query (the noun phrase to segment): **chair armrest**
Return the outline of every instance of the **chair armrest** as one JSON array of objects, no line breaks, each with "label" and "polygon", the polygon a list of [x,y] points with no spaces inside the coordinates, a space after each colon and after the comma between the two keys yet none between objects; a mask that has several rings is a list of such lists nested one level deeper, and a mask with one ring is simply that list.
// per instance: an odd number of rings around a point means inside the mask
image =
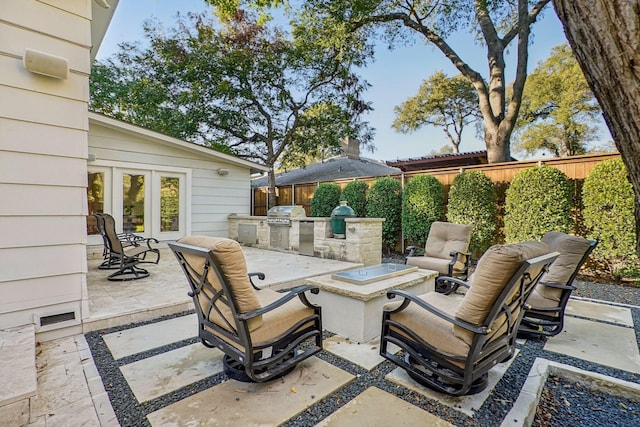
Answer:
[{"label": "chair armrest", "polygon": [[537,283],[539,284],[553,288],[555,288],[565,290],[573,290],[577,289],[575,286],[571,285],[563,285],[551,282],[543,282],[541,281]]},{"label": "chair armrest", "polygon": [[421,249],[423,249],[416,246],[409,246],[404,249],[409,252],[408,253],[405,257],[405,259],[409,258],[410,257],[417,256],[415,252]]},{"label": "chair armrest", "polygon": [[411,301],[420,307],[455,325],[459,326],[474,333],[487,335],[489,333],[489,329],[485,327],[479,327],[459,319],[451,316],[414,295],[402,290],[392,290],[387,292],[387,297],[390,299],[394,298],[396,295],[404,298],[403,303],[397,308],[393,310],[389,310],[390,313],[398,312],[405,309]]},{"label": "chair armrest", "polygon": [[310,291],[315,294],[319,293],[319,289],[317,286],[305,285],[293,289],[274,302],[257,310],[251,312],[238,314],[238,318],[241,320],[247,320],[266,313],[284,304],[297,296],[299,296],[303,303],[310,307],[315,307],[314,305],[310,304],[304,295],[305,291]]},{"label": "chair armrest", "polygon": [[455,291],[460,285],[468,289],[471,287],[466,281],[454,277],[446,276],[440,276],[436,278],[436,289],[438,289],[440,285],[447,283],[454,285],[448,287],[449,291],[443,294],[448,295]]},{"label": "chair armrest", "polygon": [[449,276],[453,276],[453,268],[456,262],[458,262],[460,258],[464,257],[464,261],[462,261],[464,265],[463,274],[467,274],[469,267],[471,259],[471,252],[463,252],[455,250],[451,250],[449,254],[452,258],[449,264],[448,273]]},{"label": "chair armrest", "polygon": [[256,277],[260,280],[264,280],[265,278],[265,274],[261,272],[249,272],[248,274],[250,282],[252,286],[255,290],[260,290],[254,283],[252,278],[255,276]]}]

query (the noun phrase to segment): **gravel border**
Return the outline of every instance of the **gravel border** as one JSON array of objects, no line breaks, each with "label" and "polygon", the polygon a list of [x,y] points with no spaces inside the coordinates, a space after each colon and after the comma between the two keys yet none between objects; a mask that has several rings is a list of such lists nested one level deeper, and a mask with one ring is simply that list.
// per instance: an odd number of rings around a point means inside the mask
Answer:
[{"label": "gravel border", "polygon": [[[385,361],[370,371],[326,351],[316,355],[323,360],[354,375],[355,379],[310,407],[302,413],[284,423],[283,427],[313,426],[334,412],[371,386],[377,387],[433,414],[457,426],[487,426],[500,425],[511,409],[522,388],[536,357],[543,358],[631,382],[640,383],[640,375],[616,369],[568,356],[544,351],[544,340],[528,340],[522,344],[518,344],[519,353],[480,409],[471,417],[386,379],[386,375],[397,367],[390,362]],[[196,342],[198,338],[193,338],[114,361],[103,339],[103,335],[194,313],[190,311],[171,315],[152,320],[109,329],[90,332],[85,335],[95,362],[120,424],[124,426],[151,426],[146,418],[147,414],[228,380],[226,374],[219,373],[148,402],[138,403],[120,371],[120,366]],[[563,406],[555,407],[554,420],[570,420],[567,425],[598,425],[591,422],[601,410],[593,411],[591,403],[595,401],[614,402],[608,394],[594,392],[572,393],[571,407],[581,406],[579,412],[570,414],[562,412]],[[591,298],[602,293],[609,297],[607,301],[615,303],[611,285],[591,284],[577,284],[581,292],[576,292],[581,298]],[[640,348],[640,306],[630,307],[633,316],[637,343]],[[624,295],[631,289],[633,303],[640,295],[640,288],[627,288],[619,292]],[[544,407],[540,411],[551,411]],[[557,393],[555,387],[550,393]],[[334,334],[326,333],[325,338]],[[547,401],[543,400],[541,405],[545,405]]]}]

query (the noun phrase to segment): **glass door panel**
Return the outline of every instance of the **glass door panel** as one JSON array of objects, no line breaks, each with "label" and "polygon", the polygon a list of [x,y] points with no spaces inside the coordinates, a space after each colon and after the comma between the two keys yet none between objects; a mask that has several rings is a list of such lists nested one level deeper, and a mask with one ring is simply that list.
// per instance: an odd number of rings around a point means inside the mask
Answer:
[{"label": "glass door panel", "polygon": [[160,232],[175,232],[180,230],[180,178],[174,177],[162,176],[160,179]]},{"label": "glass door panel", "polygon": [[105,172],[94,172],[88,171],[88,180],[87,197],[88,205],[87,228],[87,235],[95,235],[99,234],[97,227],[96,220],[93,214],[104,212],[105,206]]},{"label": "glass door panel", "polygon": [[145,233],[145,188],[146,178],[145,174],[126,173],[122,173],[122,200],[123,214],[122,218],[123,232],[134,233]]}]

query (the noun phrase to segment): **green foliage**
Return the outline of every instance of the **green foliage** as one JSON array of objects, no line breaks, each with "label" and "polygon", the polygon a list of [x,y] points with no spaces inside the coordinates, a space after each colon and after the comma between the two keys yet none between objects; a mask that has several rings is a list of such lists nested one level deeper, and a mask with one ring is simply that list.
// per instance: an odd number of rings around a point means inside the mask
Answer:
[{"label": "green foliage", "polygon": [[400,106],[393,107],[396,117],[391,127],[402,133],[413,132],[425,126],[432,126],[441,127],[446,135],[455,153],[458,153],[463,128],[482,117],[478,105],[478,96],[476,90],[468,79],[461,75],[449,78],[443,72],[439,71],[423,82],[415,96],[408,99]]},{"label": "green foliage", "polygon": [[471,237],[471,248],[484,252],[493,242],[496,238],[497,220],[497,196],[494,184],[484,173],[477,171],[465,171],[458,175],[453,182],[448,195],[447,218],[449,222],[472,225],[473,229]]},{"label": "green foliage", "polygon": [[[146,23],[144,29],[148,47],[123,45],[116,58],[95,68],[96,72],[91,78],[91,108],[98,112],[205,145],[226,145],[235,155],[273,168],[285,152],[293,163],[308,152],[315,153],[318,148],[339,147],[341,138],[348,134],[366,144],[372,139],[368,123],[360,121],[359,116],[371,108],[361,97],[368,85],[352,72],[353,67],[359,65],[358,59],[339,49],[332,49],[310,42],[301,44],[293,39],[291,33],[276,27],[273,23],[260,21],[248,13],[239,10],[226,16],[227,21],[222,23],[205,14],[192,14],[186,18],[178,17],[174,28],[166,30],[151,22]],[[274,174],[270,173],[270,206],[275,205]],[[223,1],[229,7],[235,2]]]},{"label": "green foliage", "polygon": [[332,211],[340,202],[341,189],[336,183],[321,183],[316,189],[314,193],[313,198],[311,201],[311,217],[330,217]]},{"label": "green foliage", "polygon": [[434,176],[428,175],[419,175],[409,180],[405,185],[402,200],[402,229],[405,239],[413,245],[420,246],[424,246],[427,237],[432,223],[441,219],[444,212],[444,202],[442,185]]},{"label": "green foliage", "polygon": [[592,253],[593,257],[608,264],[612,273],[615,274],[622,264],[636,259],[635,250],[636,237],[635,232],[634,203],[634,195],[632,186],[627,177],[627,170],[622,159],[611,159],[598,164],[584,181],[582,196],[584,224],[588,231],[587,237],[600,241]]},{"label": "green foliage", "polygon": [[552,231],[568,232],[572,229],[571,209],[572,203],[571,186],[565,174],[556,168],[543,165],[522,170],[515,176],[506,192],[505,201],[504,232],[507,243],[521,242],[527,240],[540,240],[545,232]]},{"label": "green foliage", "polygon": [[398,240],[401,229],[402,189],[401,184],[396,180],[390,177],[378,177],[372,184],[367,194],[367,217],[374,218],[386,218],[382,225],[382,240],[387,249],[387,254],[391,251]]},{"label": "green foliage", "polygon": [[597,128],[589,125],[600,115],[601,111],[571,50],[567,43],[554,48],[550,57],[544,62],[539,64],[526,81],[519,118],[516,124],[518,139],[517,148],[529,153],[534,153],[539,150],[545,150],[555,157],[576,155],[586,153],[586,143],[594,138]]},{"label": "green foliage", "polygon": [[366,209],[368,184],[366,182],[359,180],[355,180],[347,183],[342,191],[341,200],[345,200],[349,206],[353,209],[357,217],[366,217]]}]

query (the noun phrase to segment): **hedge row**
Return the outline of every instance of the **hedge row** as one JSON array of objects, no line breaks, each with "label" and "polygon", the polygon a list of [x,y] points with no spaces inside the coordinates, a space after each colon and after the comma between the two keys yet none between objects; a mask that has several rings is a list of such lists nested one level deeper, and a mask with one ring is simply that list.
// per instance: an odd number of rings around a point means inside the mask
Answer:
[{"label": "hedge row", "polygon": [[[340,200],[346,200],[359,217],[381,217],[387,219],[383,223],[383,242],[387,254],[395,248],[402,231],[407,244],[420,246],[424,244],[432,223],[440,220],[473,225],[471,247],[478,255],[494,243],[539,240],[546,231],[559,231],[581,235],[600,242],[591,257],[615,276],[631,271],[640,271],[635,248],[634,196],[622,159],[611,159],[598,164],[586,179],[580,193],[562,171],[552,167],[543,165],[526,169],[518,173],[506,189],[503,206],[499,206],[496,187],[486,175],[478,171],[465,171],[456,176],[448,194],[448,202],[445,207],[442,184],[434,177],[427,175],[417,176],[407,182],[403,191],[399,182],[391,177],[382,177],[375,180],[369,189],[363,181],[351,181],[341,193],[337,184],[321,184],[313,195],[312,216],[328,216]],[[577,222],[571,206],[584,205],[582,212],[583,219]]]}]

